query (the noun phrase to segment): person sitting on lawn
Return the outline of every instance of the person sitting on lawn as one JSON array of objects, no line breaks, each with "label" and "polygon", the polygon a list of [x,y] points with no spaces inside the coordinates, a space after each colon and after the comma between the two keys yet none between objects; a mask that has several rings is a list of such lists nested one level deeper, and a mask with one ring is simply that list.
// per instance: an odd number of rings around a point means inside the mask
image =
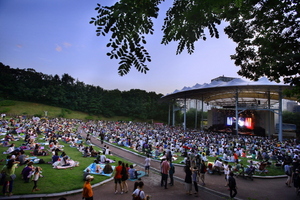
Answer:
[{"label": "person sitting on lawn", "polygon": [[5,136],[4,140],[9,142],[10,141],[14,141],[14,138],[12,134],[8,133],[5,135]]},{"label": "person sitting on lawn", "polygon": [[79,151],[83,153],[84,153],[84,150],[85,148],[82,143],[80,143],[77,148],[78,150]]},{"label": "person sitting on lawn", "polygon": [[106,161],[106,156],[100,153],[102,152],[100,150],[97,154],[96,161],[99,163],[105,163]]},{"label": "person sitting on lawn", "polygon": [[8,154],[12,153],[15,149],[15,145],[16,144],[12,143],[7,150],[8,151],[3,152],[4,154]]},{"label": "person sitting on lawn", "polygon": [[100,162],[102,163],[106,163],[106,157],[103,153],[102,155],[99,151],[99,154],[101,154],[100,157]]},{"label": "person sitting on lawn", "polygon": [[85,182],[87,175],[90,175],[90,169],[89,168],[87,169],[86,170],[83,174],[83,179]]},{"label": "person sitting on lawn", "polygon": [[64,156],[61,160],[61,166],[70,166],[69,157],[68,156]]},{"label": "person sitting on lawn", "polygon": [[45,156],[48,154],[46,152],[42,150],[39,144],[36,144],[33,152],[33,155],[38,156]]},{"label": "person sitting on lawn", "polygon": [[28,157],[25,153],[24,150],[21,149],[19,152],[19,156],[18,154],[17,159],[20,163],[20,165],[23,165],[27,163],[29,161],[25,159]]},{"label": "person sitting on lawn", "polygon": [[52,163],[56,163],[54,162],[58,161],[59,158],[58,151],[54,151],[52,152],[53,154],[52,159]]},{"label": "person sitting on lawn", "polygon": [[86,148],[85,146],[83,153],[83,157],[87,157],[91,156],[91,154],[89,150],[89,149],[88,145]]},{"label": "person sitting on lawn", "polygon": [[138,175],[140,175],[137,171],[133,166],[134,165],[130,165],[130,169],[128,171],[130,178],[131,179],[138,179]]},{"label": "person sitting on lawn", "polygon": [[105,161],[106,164],[105,165],[103,169],[103,173],[107,174],[111,174],[113,171],[113,169],[109,162],[110,161]]}]

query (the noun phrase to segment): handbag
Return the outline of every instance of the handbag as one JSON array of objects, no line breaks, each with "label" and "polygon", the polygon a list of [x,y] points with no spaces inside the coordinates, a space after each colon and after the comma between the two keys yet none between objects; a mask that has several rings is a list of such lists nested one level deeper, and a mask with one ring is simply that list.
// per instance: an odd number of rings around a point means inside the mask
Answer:
[{"label": "handbag", "polygon": [[9,177],[13,180],[16,179],[16,175],[14,174],[13,174]]}]

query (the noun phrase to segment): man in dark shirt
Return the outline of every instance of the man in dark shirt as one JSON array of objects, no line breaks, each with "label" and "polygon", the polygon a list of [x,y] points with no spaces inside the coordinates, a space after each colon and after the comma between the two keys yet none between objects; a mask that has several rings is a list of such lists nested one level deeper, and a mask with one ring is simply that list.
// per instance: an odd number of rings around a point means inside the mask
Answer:
[{"label": "man in dark shirt", "polygon": [[234,177],[232,176],[234,176],[233,172],[230,172],[228,180],[228,184],[230,191],[230,197],[233,198],[236,196],[237,192],[236,182]]}]

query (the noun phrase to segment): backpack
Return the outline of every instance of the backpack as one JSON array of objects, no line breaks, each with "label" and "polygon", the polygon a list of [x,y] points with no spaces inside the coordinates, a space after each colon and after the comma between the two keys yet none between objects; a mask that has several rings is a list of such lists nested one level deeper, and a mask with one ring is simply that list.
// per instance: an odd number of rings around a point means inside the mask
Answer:
[{"label": "backpack", "polygon": [[141,200],[141,199],[140,195],[141,191],[140,189],[138,195],[133,198],[135,200]]}]

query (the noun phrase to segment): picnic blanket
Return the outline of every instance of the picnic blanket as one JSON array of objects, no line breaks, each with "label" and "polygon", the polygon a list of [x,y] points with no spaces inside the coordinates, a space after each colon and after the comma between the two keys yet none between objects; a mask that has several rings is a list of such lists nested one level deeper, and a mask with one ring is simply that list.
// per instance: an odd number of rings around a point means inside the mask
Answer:
[{"label": "picnic blanket", "polygon": [[[86,172],[88,168],[90,171],[90,172],[88,173],[98,175],[102,175],[110,177],[112,176],[113,172],[109,174],[105,174],[101,169],[97,174],[96,170],[97,166],[100,166],[102,170],[105,166],[105,164],[98,164],[94,163],[90,164],[86,169],[85,167],[84,172]],[[115,166],[112,166],[113,170],[115,169]]]},{"label": "picnic blanket", "polygon": [[71,164],[67,166],[62,166],[61,163],[60,159],[59,161],[56,161],[56,162],[52,164],[53,168],[60,169],[64,169],[74,167],[79,166],[79,162],[77,161],[72,160],[68,160],[68,162]]},{"label": "picnic blanket", "polygon": [[142,177],[145,176],[145,171],[137,171],[138,175],[137,179],[129,179],[131,178],[127,179],[131,181],[136,181]]}]

